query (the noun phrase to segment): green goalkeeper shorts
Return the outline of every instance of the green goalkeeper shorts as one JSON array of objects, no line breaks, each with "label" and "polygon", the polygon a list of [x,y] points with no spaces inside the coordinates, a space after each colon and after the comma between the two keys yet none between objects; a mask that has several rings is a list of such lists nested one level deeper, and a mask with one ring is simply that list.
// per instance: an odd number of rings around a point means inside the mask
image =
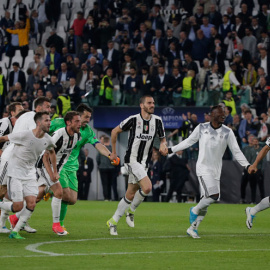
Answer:
[{"label": "green goalkeeper shorts", "polygon": [[62,169],[60,173],[60,177],[59,181],[63,189],[65,188],[69,188],[77,192],[78,192],[78,185],[77,172],[75,171],[68,171],[63,168]]}]

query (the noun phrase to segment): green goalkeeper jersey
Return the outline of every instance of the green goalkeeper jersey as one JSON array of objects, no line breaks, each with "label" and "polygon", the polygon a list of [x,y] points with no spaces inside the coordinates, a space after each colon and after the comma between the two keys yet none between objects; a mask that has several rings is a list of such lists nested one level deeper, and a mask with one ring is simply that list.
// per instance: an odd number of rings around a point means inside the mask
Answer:
[{"label": "green goalkeeper jersey", "polygon": [[[99,142],[95,134],[89,125],[84,126],[86,127],[81,127],[80,129],[80,133],[81,137],[72,151],[70,156],[63,168],[64,169],[68,171],[77,171],[79,168],[79,164],[78,157],[80,153],[81,148],[86,144],[89,143],[95,146],[95,144]],[[65,122],[63,118],[56,118],[51,122],[50,129],[50,134],[54,133],[57,130],[66,126]]]}]

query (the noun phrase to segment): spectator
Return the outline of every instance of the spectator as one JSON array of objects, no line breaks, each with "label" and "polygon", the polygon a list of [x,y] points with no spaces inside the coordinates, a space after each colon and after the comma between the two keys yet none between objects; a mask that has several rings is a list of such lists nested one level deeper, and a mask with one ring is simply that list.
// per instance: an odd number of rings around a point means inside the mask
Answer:
[{"label": "spectator", "polygon": [[234,98],[232,97],[232,93],[231,91],[227,91],[225,95],[225,98],[221,101],[227,106],[232,108],[230,109],[232,109],[230,113],[231,113],[232,117],[233,116],[237,113],[236,110],[236,106]]},{"label": "spectator", "polygon": [[152,90],[153,93],[155,90],[155,94],[157,99],[157,105],[160,106],[167,106],[169,101],[168,98],[169,94],[169,90],[171,87],[171,76],[165,73],[165,67],[161,65],[159,65],[158,70],[158,75],[154,78],[154,82]]},{"label": "spectator", "polygon": [[233,28],[233,24],[230,22],[229,17],[228,15],[223,15],[222,20],[223,23],[219,26],[219,34],[222,36],[223,40],[227,37],[230,32],[232,32]]},{"label": "spectator", "polygon": [[190,168],[188,164],[188,159],[184,156],[184,152],[183,151],[179,151],[177,152],[167,159],[164,165],[164,170],[168,172],[170,172],[170,187],[166,197],[165,201],[168,202],[170,201],[173,193],[175,190],[177,193],[177,201],[180,202],[182,201],[182,190],[184,186],[186,181],[188,181],[189,174]]},{"label": "spectator", "polygon": [[[10,13],[7,9],[5,12],[4,18],[3,16],[0,22],[0,26],[5,30],[8,28],[12,28],[14,26],[14,22],[10,17]],[[10,35],[7,35],[9,42],[10,40]]]},{"label": "spectator", "polygon": [[[96,159],[100,174],[103,190],[103,192],[104,200],[107,201],[111,200],[111,191],[113,178],[115,177],[115,169],[110,160],[106,157],[98,153]],[[104,136],[104,144],[111,152],[112,148],[110,144],[110,138],[106,136],[105,138]]]},{"label": "spectator", "polygon": [[244,113],[244,117],[245,117],[241,122],[239,128],[239,135],[242,141],[242,148],[247,145],[247,139],[250,134],[252,134],[255,136],[257,136],[257,132],[256,127],[254,127],[252,116],[252,114],[250,110],[246,110]]},{"label": "spectator", "polygon": [[215,4],[211,4],[210,7],[208,15],[209,19],[209,23],[214,25],[216,28],[217,30],[219,26],[222,22],[222,17],[220,12],[218,10],[217,12],[216,6]]},{"label": "spectator", "polygon": [[57,102],[55,98],[54,100],[52,93],[50,91],[46,91],[45,97],[46,96],[50,101],[51,106],[57,107],[55,106],[57,106]]},{"label": "spectator", "polygon": [[56,50],[56,47],[53,45],[50,46],[50,51],[47,55],[45,61],[46,66],[49,68],[49,75],[58,74],[60,67],[61,56],[60,55]]},{"label": "spectator", "polygon": [[[228,91],[232,90],[234,95],[238,94],[237,93],[237,88],[240,88],[241,86],[238,80],[237,80],[235,76],[235,72],[237,67],[236,68],[236,63],[232,62],[231,61],[230,66],[231,70],[228,70],[225,74],[223,78],[223,90],[224,94]],[[234,112],[233,115],[235,114]]]},{"label": "spectator", "polygon": [[196,20],[196,22],[198,25],[202,25],[202,20],[205,15],[204,12],[204,8],[202,7],[204,6],[198,5],[194,7],[193,12],[194,16]]},{"label": "spectator", "polygon": [[16,4],[13,7],[13,21],[24,21],[25,23],[26,19],[27,15],[26,16],[27,8],[26,6],[23,2],[22,4],[22,0],[16,0]]},{"label": "spectator", "polygon": [[[19,50],[19,39],[18,34],[11,34],[7,32],[6,33],[11,36],[10,37],[10,44],[7,45],[6,54],[9,58],[10,56],[10,64],[11,62],[12,57],[14,57],[16,49],[17,50]],[[14,30],[18,30],[20,27],[20,22],[15,22],[13,29]]]},{"label": "spectator", "polygon": [[196,91],[197,87],[196,86],[195,75],[195,71],[193,70],[188,70],[187,75],[183,80],[182,100],[186,106],[194,106],[196,101]]},{"label": "spectator", "polygon": [[[21,55],[23,58],[23,62],[22,67],[24,64],[24,60],[27,55],[28,55],[29,45],[28,47],[29,42],[29,38],[28,38],[30,30],[30,22],[29,17],[29,13],[27,10],[26,15],[27,19],[26,20],[26,25],[24,21],[20,21],[19,25],[19,29],[14,29],[14,30],[7,28],[9,29],[6,29],[7,32],[13,34],[17,34],[19,39],[19,47]],[[16,1],[20,1],[22,0],[18,0]]]},{"label": "spectator", "polygon": [[172,74],[173,61],[176,59],[180,59],[178,58],[180,57],[177,50],[176,43],[172,42],[171,42],[168,48],[165,52],[164,54],[167,60],[168,64],[168,73],[171,74]]},{"label": "spectator", "polygon": [[262,84],[260,84],[259,88],[255,89],[255,90],[253,93],[253,105],[256,109],[256,113],[257,115],[261,115],[261,113],[266,112],[267,108],[266,105],[267,97],[267,93],[265,88],[267,87],[266,83],[265,78],[261,77],[263,78],[260,79]]},{"label": "spectator", "polygon": [[255,86],[257,79],[257,73],[253,65],[251,64],[253,63],[249,63],[247,64],[247,68],[244,72],[243,80],[243,84],[244,86],[248,86],[252,88]]},{"label": "spectator", "polygon": [[162,169],[162,165],[160,161],[159,151],[153,151],[152,156],[152,158],[149,164],[150,175],[150,179],[152,183],[152,190],[153,198],[153,202],[159,202],[159,198],[160,194],[161,193],[163,188],[161,176]]},{"label": "spectator", "polygon": [[245,37],[243,37],[242,41],[245,50],[249,51],[252,58],[253,59],[255,58],[256,52],[257,39],[252,35],[252,31],[250,27],[245,27]]},{"label": "spectator", "polygon": [[152,25],[152,29],[155,30],[160,29],[164,29],[164,23],[160,15],[161,6],[159,4],[155,4],[153,7],[152,11],[149,15],[149,17],[151,21]]},{"label": "spectator", "polygon": [[142,74],[139,79],[139,87],[141,96],[148,95],[154,96],[154,94],[151,90],[153,82],[153,78],[151,77],[149,73],[149,69],[148,66],[143,66],[142,69]]},{"label": "spectator", "polygon": [[36,10],[32,10],[30,16],[30,38],[34,38],[37,44],[38,27],[38,14]]},{"label": "spectator", "polygon": [[58,74],[58,83],[59,83],[65,88],[67,87],[64,87],[69,85],[68,81],[69,82],[71,77],[75,77],[74,76],[73,72],[68,70],[67,67],[67,63],[62,63],[61,66],[61,70]]},{"label": "spectator", "polygon": [[150,46],[152,41],[152,35],[148,32],[147,31],[145,23],[141,23],[140,26],[140,30],[136,30],[134,34],[133,44],[134,43],[135,45],[139,45],[137,44],[142,43],[148,52],[150,50]]},{"label": "spectator", "polygon": [[185,56],[185,64],[183,66],[183,72],[186,73],[189,71],[187,70],[193,70],[195,73],[195,75],[198,74],[198,65],[193,61],[192,57],[189,53],[185,53],[184,58]]},{"label": "spectator", "polygon": [[266,76],[268,76],[267,80],[269,83],[270,81],[270,76],[267,75],[269,75],[270,69],[270,57],[268,57],[267,52],[265,48],[261,48],[263,49],[260,49],[260,58],[258,63],[259,67],[263,68]]},{"label": "spectator", "polygon": [[46,42],[46,45],[47,49],[49,47],[51,48],[52,44],[55,48],[57,53],[62,54],[62,49],[64,46],[64,42],[62,38],[56,34],[56,29],[54,28],[53,27],[50,33],[50,37],[48,38]]},{"label": "spectator", "polygon": [[200,27],[203,32],[203,33],[206,38],[210,38],[211,34],[211,28],[215,26],[214,25],[210,23],[209,22],[209,18],[206,16],[204,16],[202,20],[203,23],[202,24]]},{"label": "spectator", "polygon": [[[45,8],[46,12],[46,15],[51,24],[54,22],[54,26],[56,29],[57,25],[61,12],[61,1],[59,0],[46,0],[46,4]],[[48,47],[51,45],[45,45]],[[57,52],[61,53],[61,50]],[[54,41],[53,44],[56,44]]]},{"label": "spectator", "polygon": [[46,89],[48,84],[50,83],[51,79],[51,74],[50,76],[48,67],[44,67],[40,73],[39,76],[40,76],[39,80],[40,78],[40,84],[45,91]]},{"label": "spectator", "polygon": [[132,67],[131,69],[130,67],[130,76],[127,78],[125,86],[125,90],[124,95],[125,93],[126,104],[129,106],[134,106],[138,104],[139,102],[140,93],[139,92],[139,77],[138,77],[136,69]]},{"label": "spectator", "polygon": [[106,49],[107,43],[110,39],[111,41],[113,36],[114,36],[115,30],[116,29],[112,28],[106,19],[103,19],[102,22],[100,22],[96,33],[98,38],[99,38],[98,42],[99,46],[102,50]]},{"label": "spectator", "polygon": [[88,195],[90,187],[91,179],[91,174],[93,170],[94,166],[93,159],[89,157],[89,152],[87,148],[84,149],[84,154],[85,158],[80,165],[79,169],[78,186],[78,199],[81,200],[88,200]]},{"label": "spectator", "polygon": [[240,56],[243,64],[246,69],[248,64],[248,63],[252,61],[251,56],[248,50],[245,50],[243,45],[244,44],[240,43],[238,44],[237,45],[237,49],[235,49],[233,55],[236,56]]},{"label": "spectator", "polygon": [[101,65],[104,57],[103,56],[101,52],[100,54],[97,50],[97,47],[94,45],[93,44],[90,48],[90,53],[88,57],[88,61],[92,58],[90,57],[95,57],[96,59],[96,63]]},{"label": "spectator", "polygon": [[21,85],[23,91],[25,89],[26,81],[25,73],[21,70],[19,68],[19,64],[18,62],[14,62],[12,65],[13,67],[13,71],[10,72],[9,77],[9,88],[12,92],[13,87],[18,81]]},{"label": "spectator", "polygon": [[52,75],[50,78],[50,82],[46,86],[46,92],[51,92],[54,99],[57,99],[59,90],[62,86],[58,83],[57,77],[56,75]]},{"label": "spectator", "polygon": [[231,59],[233,59],[234,52],[237,48],[238,44],[242,43],[241,42],[240,38],[238,37],[236,32],[231,32],[229,33],[228,33],[226,38],[224,40],[224,44],[227,46],[226,57],[227,60],[231,61]]},{"label": "spectator", "polygon": [[252,9],[250,5],[249,10],[247,4],[243,3],[241,5],[241,12],[237,14],[241,19],[244,25],[249,26],[250,26],[251,22],[250,18],[252,14],[251,15],[252,11]]},{"label": "spectator", "polygon": [[232,112],[232,108],[229,106],[225,106],[225,113],[226,119],[225,117],[224,125],[228,126],[232,126],[233,122],[233,118],[231,114]]},{"label": "spectator", "polygon": [[119,67],[120,55],[119,50],[115,49],[114,46],[114,42],[111,40],[109,40],[107,44],[107,48],[108,49],[104,50],[103,55],[109,61],[110,65],[113,69],[114,73],[114,75],[119,75]]},{"label": "spectator", "polygon": [[178,41],[178,36],[177,39],[174,35],[173,37],[173,33],[172,29],[168,28],[170,29],[167,29],[166,34],[166,36],[164,40],[165,42],[165,48],[169,48],[168,47],[171,42],[175,42],[173,43],[177,44],[179,40]]},{"label": "spectator", "polygon": [[85,95],[81,97],[84,98],[86,98],[87,102],[88,103],[90,107],[98,106],[99,102],[99,92],[98,85],[99,87],[99,82],[98,78],[94,75],[93,71],[91,71],[88,73],[89,75],[86,82],[85,83]]},{"label": "spectator", "polygon": [[237,35],[241,40],[245,35],[245,26],[242,22],[241,18],[238,16],[236,16],[235,21],[236,22],[233,28],[233,30]]},{"label": "spectator", "polygon": [[77,17],[74,21],[72,26],[71,27],[73,30],[74,28],[74,32],[76,39],[76,55],[79,56],[81,49],[83,41],[83,32],[84,26],[86,22],[86,19],[83,18],[83,12],[79,11],[78,13],[77,11]]},{"label": "spectator", "polygon": [[49,21],[46,14],[46,5],[45,0],[40,0],[37,8],[38,12],[38,31],[40,35],[40,37],[39,44],[40,44],[42,40],[42,36],[46,29],[47,24],[48,26]]},{"label": "spectator", "polygon": [[265,143],[268,137],[269,137],[270,131],[270,125],[268,122],[267,124],[268,118],[268,117],[266,113],[262,113],[258,119],[256,124],[255,122],[255,126],[257,127],[258,138],[259,142]]},{"label": "spectator", "polygon": [[182,104],[182,100],[181,96],[183,84],[183,78],[180,73],[178,68],[173,68],[172,73],[173,74],[172,78],[172,82],[171,86],[172,90],[172,104],[175,106],[181,106]]},{"label": "spectator", "polygon": [[97,37],[95,35],[96,30],[96,26],[94,25],[94,21],[93,17],[89,15],[83,29],[83,41],[88,44],[88,46],[96,45],[97,43]]},{"label": "spectator", "polygon": [[67,52],[73,56],[77,55],[76,54],[76,40],[74,34],[74,30],[75,29],[71,28],[69,29],[69,33],[67,41]]},{"label": "spectator", "polygon": [[14,102],[21,102],[22,91],[22,87],[20,83],[18,82],[16,82],[14,86],[14,88],[11,93],[10,103],[11,101],[11,103]]},{"label": "spectator", "polygon": [[85,84],[88,78],[88,71],[87,66],[84,62],[81,66],[80,70],[79,71],[76,76],[76,83],[82,91],[85,91]]},{"label": "spectator", "polygon": [[113,92],[115,88],[114,87],[112,80],[113,71],[112,68],[108,68],[105,76],[102,78],[100,87],[99,98],[99,105],[108,106],[109,106],[112,104],[113,98]]},{"label": "spectator", "polygon": [[130,68],[132,67],[136,69],[137,69],[136,64],[136,63],[131,60],[131,57],[127,52],[124,57],[124,61],[125,60],[123,64],[122,65],[121,73],[123,77],[122,78],[123,85],[125,85],[127,77],[130,75]]},{"label": "spectator", "polygon": [[100,65],[95,61],[97,61],[95,57],[93,56],[92,56],[89,61],[89,70],[93,71],[94,75],[98,77],[99,78],[101,74],[102,70],[101,65]]},{"label": "spectator", "polygon": [[202,91],[203,90],[206,77],[207,74],[210,70],[210,64],[208,59],[206,57],[203,61],[203,65],[199,72],[197,79],[197,88],[196,105],[199,106],[203,106],[204,104],[204,102],[205,98],[207,101],[207,93]]},{"label": "spectator", "polygon": [[251,26],[252,34],[258,41],[261,37],[262,25],[261,27],[258,23],[258,19],[257,17],[253,17],[252,19]]},{"label": "spectator", "polygon": [[90,55],[89,47],[88,43],[84,42],[82,46],[82,49],[79,56],[80,63],[85,63],[87,60],[89,53]]},{"label": "spectator", "polygon": [[66,94],[64,92],[62,87],[58,90],[57,107],[57,113],[62,119],[66,114],[67,112],[71,110],[71,102],[70,97]]},{"label": "spectator", "polygon": [[41,72],[41,71],[45,66],[44,62],[41,61],[40,56],[39,54],[35,54],[34,57],[34,61],[29,63],[28,69],[29,67],[32,71],[32,73],[34,77],[38,77],[40,72]]},{"label": "spectator", "polygon": [[224,47],[225,47],[222,43],[220,39],[216,38],[214,41],[214,46],[210,52],[210,58],[212,61],[212,66],[214,63],[218,65],[218,69],[221,74],[224,75],[225,71],[225,66],[224,62],[226,53]]},{"label": "spectator", "polygon": [[67,95],[70,97],[71,101],[71,107],[74,111],[81,102],[81,90],[76,84],[76,79],[73,77],[72,76],[69,80],[69,86],[66,91]]},{"label": "spectator", "polygon": [[187,53],[191,53],[192,49],[192,45],[193,45],[192,41],[187,38],[187,36],[186,32],[182,31],[180,33],[180,37],[178,45],[179,58],[180,56],[181,61],[185,61],[185,59],[184,55]]}]

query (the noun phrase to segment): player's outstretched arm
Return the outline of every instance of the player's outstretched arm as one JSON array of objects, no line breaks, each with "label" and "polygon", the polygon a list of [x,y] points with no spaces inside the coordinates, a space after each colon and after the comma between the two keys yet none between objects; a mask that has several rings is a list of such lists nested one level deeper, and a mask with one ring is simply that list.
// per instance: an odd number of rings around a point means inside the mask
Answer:
[{"label": "player's outstretched arm", "polygon": [[250,174],[255,173],[257,170],[257,166],[260,161],[266,156],[270,149],[270,147],[267,145],[265,145],[261,150],[257,156],[255,161],[254,162],[250,167],[249,165],[248,172]]},{"label": "player's outstretched arm", "polygon": [[160,146],[159,151],[163,156],[167,156],[168,154],[168,149],[167,145],[166,138],[162,138],[160,141]]},{"label": "player's outstretched arm", "polygon": [[123,130],[118,126],[112,130],[111,135],[111,137],[112,151],[111,156],[112,160],[116,160],[117,158],[116,149],[116,145],[118,134],[122,132]]},{"label": "player's outstretched arm", "polygon": [[0,143],[9,141],[9,140],[8,136],[1,136],[0,139]]},{"label": "player's outstretched arm", "polygon": [[45,151],[45,152],[42,159],[44,166],[50,177],[53,182],[54,177],[53,172],[53,171],[51,167],[50,162],[49,152],[47,151]]}]

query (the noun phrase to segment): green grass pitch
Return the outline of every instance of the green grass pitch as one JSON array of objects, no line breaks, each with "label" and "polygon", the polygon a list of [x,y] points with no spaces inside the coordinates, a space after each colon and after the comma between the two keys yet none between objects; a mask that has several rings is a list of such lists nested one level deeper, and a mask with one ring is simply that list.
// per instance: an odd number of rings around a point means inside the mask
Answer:
[{"label": "green grass pitch", "polygon": [[0,269],[70,269],[74,270],[83,269],[188,269],[265,269],[270,266],[270,210],[259,213],[256,218],[252,230],[248,230],[245,225],[245,205],[216,204],[209,207],[208,214],[200,226],[199,231],[201,239],[192,239],[185,234],[189,225],[188,218],[189,209],[193,204],[157,203],[143,203],[138,209],[135,216],[135,228],[129,228],[123,216],[118,225],[118,237],[110,236],[105,223],[113,214],[117,206],[117,202],[106,202],[80,201],[74,206],[69,206],[65,225],[70,234],[64,237],[59,237],[51,232],[51,213],[50,202],[42,202],[38,205],[30,221],[31,226],[39,231],[35,234],[20,233],[28,239],[22,240],[9,239],[7,234],[0,234]]}]

